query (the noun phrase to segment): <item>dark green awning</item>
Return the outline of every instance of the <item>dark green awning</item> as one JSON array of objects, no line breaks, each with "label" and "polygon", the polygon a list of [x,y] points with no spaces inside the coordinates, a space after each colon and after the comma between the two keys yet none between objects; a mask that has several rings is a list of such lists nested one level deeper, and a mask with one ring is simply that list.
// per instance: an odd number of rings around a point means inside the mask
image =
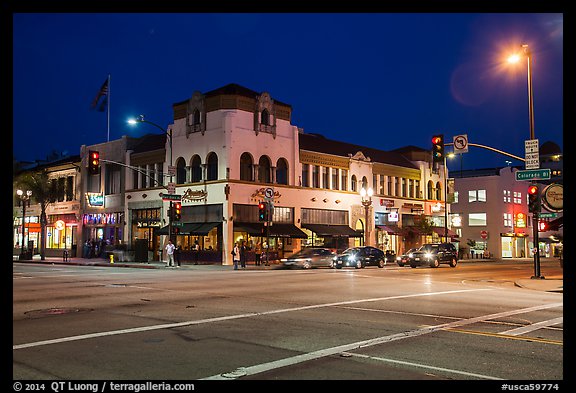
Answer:
[{"label": "dark green awning", "polygon": [[316,233],[316,235],[324,237],[363,237],[363,233],[353,229],[347,225],[340,225],[318,224],[303,224],[302,227],[310,230]]}]

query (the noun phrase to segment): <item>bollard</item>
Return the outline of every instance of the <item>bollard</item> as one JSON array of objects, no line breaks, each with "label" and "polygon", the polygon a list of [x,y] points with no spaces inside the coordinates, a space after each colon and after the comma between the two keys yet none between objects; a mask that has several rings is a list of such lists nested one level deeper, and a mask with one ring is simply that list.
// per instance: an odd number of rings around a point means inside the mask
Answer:
[{"label": "bollard", "polygon": [[113,264],[114,262],[114,254],[110,254],[109,256],[110,260],[110,263]]},{"label": "bollard", "polygon": [[63,261],[66,262],[67,262],[69,258],[69,254],[68,250],[65,249],[63,252]]}]

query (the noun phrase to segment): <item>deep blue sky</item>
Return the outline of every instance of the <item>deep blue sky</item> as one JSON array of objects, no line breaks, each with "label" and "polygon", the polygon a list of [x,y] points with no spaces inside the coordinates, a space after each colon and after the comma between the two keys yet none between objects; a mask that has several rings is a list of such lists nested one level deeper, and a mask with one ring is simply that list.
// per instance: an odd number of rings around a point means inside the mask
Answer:
[{"label": "deep blue sky", "polygon": [[[69,13],[15,13],[13,17],[13,150],[16,160],[44,159],[52,150],[78,155],[80,146],[107,141],[107,114],[89,109],[91,103],[106,77],[111,74],[111,141],[125,135],[139,136],[159,129],[142,123],[137,129],[125,124],[128,117],[145,114],[147,119],[165,127],[172,121],[172,104],[189,98],[195,91],[206,92],[233,82],[259,92],[268,91],[274,99],[293,105],[292,123],[309,132],[320,133],[329,138],[389,150],[408,145],[430,148],[433,134],[442,133],[450,143],[454,135],[467,134],[469,142],[487,145],[524,157],[524,142],[529,136],[526,62],[512,66],[504,63],[508,53],[527,43],[533,52],[535,134],[541,143],[551,140],[563,147],[563,14],[385,13],[367,14],[357,13],[189,14]],[[505,165],[507,157],[472,146],[462,161],[464,169]],[[460,169],[460,160],[455,160],[448,168]]]}]

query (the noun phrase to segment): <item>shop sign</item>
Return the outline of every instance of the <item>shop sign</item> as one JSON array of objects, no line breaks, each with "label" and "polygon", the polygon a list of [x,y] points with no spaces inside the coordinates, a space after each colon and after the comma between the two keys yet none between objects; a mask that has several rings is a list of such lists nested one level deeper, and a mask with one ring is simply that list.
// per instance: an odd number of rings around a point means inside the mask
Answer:
[{"label": "shop sign", "polygon": [[98,213],[94,214],[84,214],[83,219],[83,225],[95,225],[104,224],[102,225],[111,224],[117,224],[119,220],[119,213]]},{"label": "shop sign", "polygon": [[517,213],[515,216],[515,227],[520,228],[525,228],[526,226],[526,215],[523,213]]},{"label": "shop sign", "polygon": [[104,205],[104,197],[103,193],[99,193],[87,192],[86,195],[88,203],[91,207],[103,207]]},{"label": "shop sign", "polygon": [[393,207],[394,205],[394,200],[380,198],[380,206]]},{"label": "shop sign", "polygon": [[559,212],[563,210],[563,185],[554,183],[547,186],[544,190],[542,194],[542,199],[544,203],[545,207],[554,212]]},{"label": "shop sign", "polygon": [[59,220],[54,223],[54,228],[57,230],[64,230],[65,228],[65,222],[63,220]]}]

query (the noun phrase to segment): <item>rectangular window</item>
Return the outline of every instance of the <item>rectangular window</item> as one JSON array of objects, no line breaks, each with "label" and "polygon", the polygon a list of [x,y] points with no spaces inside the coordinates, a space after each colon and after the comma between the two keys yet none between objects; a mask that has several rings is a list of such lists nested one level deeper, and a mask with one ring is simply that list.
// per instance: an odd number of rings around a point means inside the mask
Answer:
[{"label": "rectangular window", "polygon": [[522,196],[521,192],[516,192],[516,190],[513,194],[514,199],[514,203],[517,204],[521,204],[522,202]]},{"label": "rectangular window", "polygon": [[414,180],[415,190],[415,197],[421,199],[422,197],[420,187],[420,181],[418,180]]},{"label": "rectangular window", "polygon": [[312,168],[312,187],[315,188],[319,188],[320,184],[320,170],[319,166],[315,165]]},{"label": "rectangular window", "polygon": [[392,195],[392,177],[390,176],[388,176],[388,182],[387,191],[387,195]]},{"label": "rectangular window", "polygon": [[346,191],[347,189],[347,183],[348,175],[348,171],[344,169],[342,169],[341,172],[341,184],[340,186],[341,190]]},{"label": "rectangular window", "polygon": [[338,169],[336,168],[331,168],[332,187],[332,189],[337,190],[338,188]]},{"label": "rectangular window", "polygon": [[486,190],[470,190],[468,191],[469,197],[469,202],[486,202]]},{"label": "rectangular window", "polygon": [[302,187],[308,187],[310,186],[309,181],[309,164],[302,164]]},{"label": "rectangular window", "polygon": [[383,175],[379,175],[380,182],[379,185],[379,190],[378,194],[380,195],[384,195],[385,180],[385,176]]},{"label": "rectangular window", "polygon": [[322,188],[328,189],[329,187],[329,182],[328,167],[323,166],[322,168],[321,166],[322,180]]},{"label": "rectangular window", "polygon": [[510,203],[511,201],[511,192],[508,190],[503,190],[503,202],[506,203]]},{"label": "rectangular window", "polygon": [[486,226],[487,224],[487,214],[485,213],[469,213],[468,216],[468,225],[471,226]]},{"label": "rectangular window", "polygon": [[70,201],[74,200],[74,176],[68,176],[66,179],[66,201]]},{"label": "rectangular window", "polygon": [[458,203],[459,197],[459,193],[460,192],[456,191],[454,193],[454,201],[451,203]]},{"label": "rectangular window", "polygon": [[106,167],[106,176],[105,193],[108,195],[121,193],[120,180],[121,169],[119,165],[113,164],[107,164]]},{"label": "rectangular window", "polygon": [[508,213],[504,213],[503,215],[504,217],[504,221],[503,223],[505,227],[512,227],[512,214]]}]

